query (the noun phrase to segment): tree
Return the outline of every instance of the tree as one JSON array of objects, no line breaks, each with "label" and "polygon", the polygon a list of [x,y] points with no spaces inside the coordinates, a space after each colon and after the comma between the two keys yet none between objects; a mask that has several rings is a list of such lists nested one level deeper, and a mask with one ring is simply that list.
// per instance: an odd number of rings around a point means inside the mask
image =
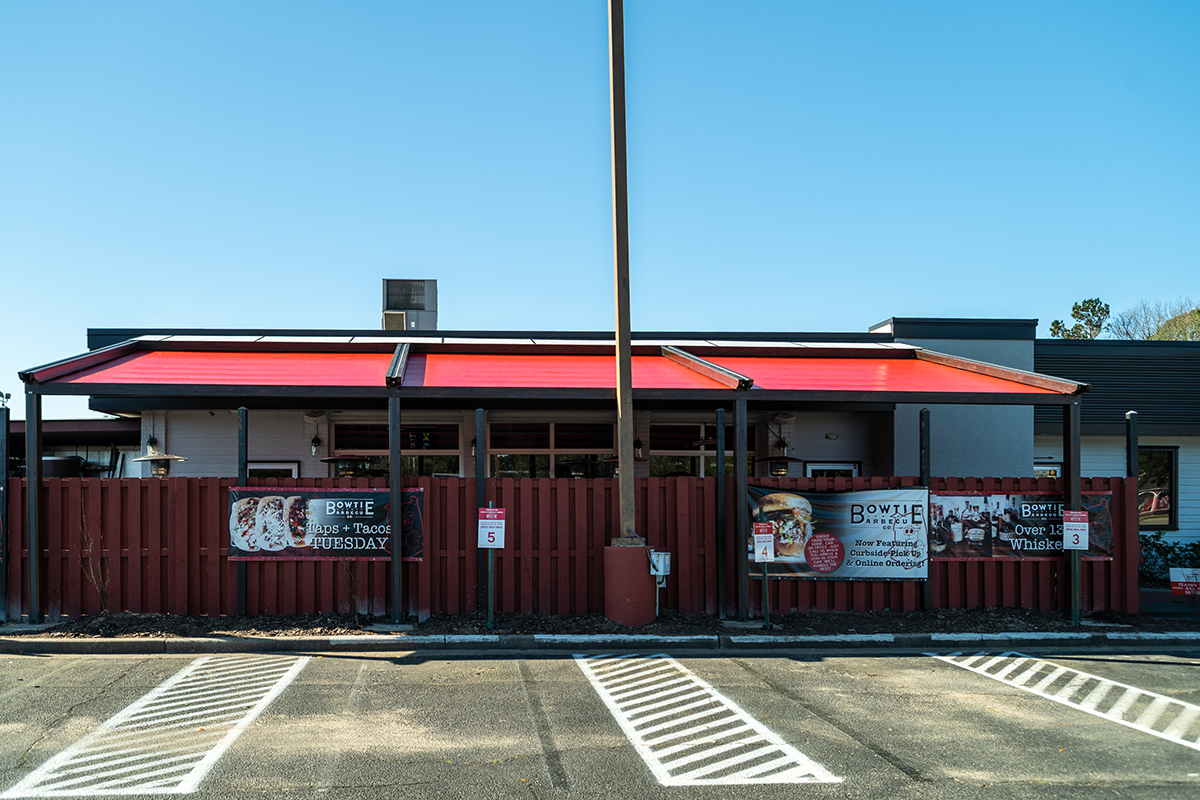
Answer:
[{"label": "tree", "polygon": [[1114,337],[1119,339],[1144,340],[1200,341],[1200,308],[1188,298],[1179,298],[1170,302],[1142,300],[1132,307],[1114,316],[1108,328]]},{"label": "tree", "polygon": [[1106,329],[1106,322],[1110,313],[1110,307],[1098,298],[1092,298],[1073,305],[1071,316],[1077,321],[1070,329],[1060,320],[1054,320],[1051,325],[1050,332],[1052,337],[1067,339],[1093,339]]}]

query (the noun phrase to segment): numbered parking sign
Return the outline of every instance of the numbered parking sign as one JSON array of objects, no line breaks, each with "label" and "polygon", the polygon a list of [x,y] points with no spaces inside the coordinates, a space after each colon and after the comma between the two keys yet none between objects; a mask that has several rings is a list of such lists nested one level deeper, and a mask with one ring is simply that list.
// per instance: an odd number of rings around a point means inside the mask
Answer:
[{"label": "numbered parking sign", "polygon": [[754,530],[753,535],[754,545],[753,549],[755,562],[759,563],[766,562],[771,562],[775,560],[773,527],[771,523],[754,523]]},{"label": "numbered parking sign", "polygon": [[505,528],[505,508],[480,508],[478,520],[478,548],[499,549],[504,548]]},{"label": "numbered parking sign", "polygon": [[1064,550],[1087,550],[1089,546],[1089,534],[1088,511],[1064,511],[1063,536],[1063,544]]}]

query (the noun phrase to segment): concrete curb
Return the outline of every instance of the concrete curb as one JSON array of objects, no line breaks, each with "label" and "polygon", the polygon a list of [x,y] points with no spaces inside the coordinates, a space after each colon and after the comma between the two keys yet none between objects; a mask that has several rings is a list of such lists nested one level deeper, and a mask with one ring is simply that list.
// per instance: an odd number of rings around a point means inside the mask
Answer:
[{"label": "concrete curb", "polygon": [[562,634],[506,635],[493,634],[477,635],[372,634],[332,637],[264,637],[128,638],[0,637],[0,654],[132,655],[290,652],[519,651],[546,652],[649,651],[714,651],[880,649],[915,651],[1000,647],[1065,647],[1095,649],[1117,649],[1169,645],[1200,646],[1200,632],[1121,632],[1105,633],[1041,632],[902,634],[855,634],[795,636],[746,633],[690,636],[662,636],[643,634],[571,635]]}]

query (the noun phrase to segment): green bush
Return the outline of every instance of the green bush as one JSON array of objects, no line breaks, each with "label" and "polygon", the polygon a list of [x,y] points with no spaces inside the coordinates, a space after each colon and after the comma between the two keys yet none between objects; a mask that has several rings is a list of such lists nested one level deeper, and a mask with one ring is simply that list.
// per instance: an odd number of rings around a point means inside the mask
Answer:
[{"label": "green bush", "polygon": [[1139,578],[1141,586],[1154,587],[1162,587],[1169,586],[1169,568],[1200,568],[1200,541],[1185,544],[1164,541],[1164,534],[1159,531],[1140,533],[1142,559],[1139,568]]}]

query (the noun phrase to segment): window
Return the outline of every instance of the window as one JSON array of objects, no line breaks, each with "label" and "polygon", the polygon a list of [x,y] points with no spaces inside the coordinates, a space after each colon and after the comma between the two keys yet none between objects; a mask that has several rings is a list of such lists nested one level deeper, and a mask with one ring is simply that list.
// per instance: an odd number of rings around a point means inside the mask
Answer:
[{"label": "window", "polygon": [[[432,476],[460,476],[460,448],[459,425],[452,424],[424,424],[402,425],[400,438],[401,450],[400,468],[402,477]],[[384,423],[336,423],[333,427],[333,444],[332,455],[352,455],[365,457],[355,472],[357,476],[386,477],[390,471],[388,424]]]},{"label": "window", "polygon": [[489,475],[498,478],[612,478],[616,472],[615,451],[615,427],[613,423],[497,423],[489,423]]},{"label": "window", "polygon": [[1139,527],[1144,530],[1178,530],[1177,490],[1178,447],[1138,447],[1138,503]]},{"label": "window", "polygon": [[251,478],[299,478],[299,462],[247,462],[247,475]]},{"label": "window", "polygon": [[860,462],[806,462],[805,467],[805,477],[825,477],[829,478],[842,477],[858,477],[860,472]]},{"label": "window", "polygon": [[[358,454],[370,454],[387,455],[389,451],[389,433],[387,424],[363,423],[336,423],[334,427],[334,453],[347,452]],[[401,443],[402,453],[413,451],[438,451],[457,454],[460,449],[458,424],[430,424],[426,425],[403,425],[401,429]]]},{"label": "window", "polygon": [[[695,423],[691,424],[650,425],[650,445],[649,476],[656,477],[693,476],[699,477],[715,476],[717,467],[716,441],[717,425]],[[725,431],[726,444],[725,473],[728,477],[733,475],[733,458],[735,443],[735,428],[727,425]],[[754,472],[754,458],[752,454],[756,447],[754,426],[747,426],[747,456],[746,474],[752,476]]]}]

